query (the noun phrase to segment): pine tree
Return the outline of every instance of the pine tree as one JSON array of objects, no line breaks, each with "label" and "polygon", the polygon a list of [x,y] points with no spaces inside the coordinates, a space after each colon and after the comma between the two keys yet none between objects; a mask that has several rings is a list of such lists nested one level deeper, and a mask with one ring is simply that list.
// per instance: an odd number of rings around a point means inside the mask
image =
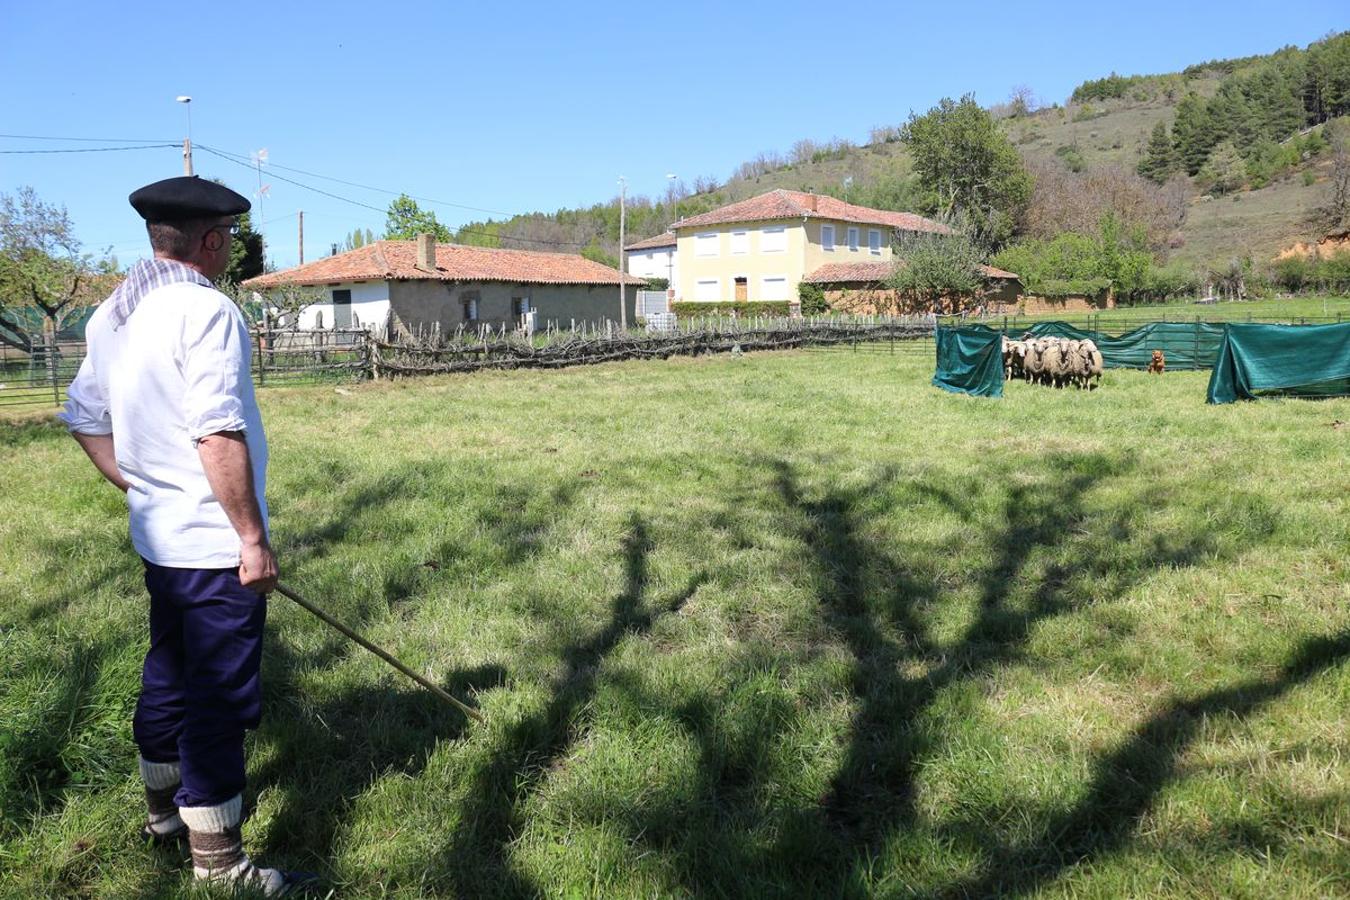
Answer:
[{"label": "pine tree", "polygon": [[262,234],[251,229],[251,215],[246,212],[238,217],[239,232],[234,238],[230,248],[230,261],[223,277],[224,281],[236,284],[264,273],[264,239]]},{"label": "pine tree", "polygon": [[1204,100],[1193,92],[1187,94],[1178,105],[1172,131],[1179,162],[1189,175],[1196,175],[1203,166],[1211,150],[1221,139],[1220,132]]},{"label": "pine tree", "polygon": [[1152,132],[1146,151],[1137,168],[1139,175],[1161,185],[1178,169],[1178,161],[1172,138],[1164,122],[1158,122]]}]

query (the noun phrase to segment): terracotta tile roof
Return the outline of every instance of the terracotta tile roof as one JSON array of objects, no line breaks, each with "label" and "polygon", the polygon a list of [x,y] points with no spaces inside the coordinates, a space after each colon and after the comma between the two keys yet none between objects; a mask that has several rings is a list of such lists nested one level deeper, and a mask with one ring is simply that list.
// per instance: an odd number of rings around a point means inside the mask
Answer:
[{"label": "terracotta tile roof", "polygon": [[[416,242],[384,240],[296,267],[262,275],[244,282],[242,286],[253,289],[264,289],[284,284],[315,285],[361,281],[415,280],[512,282],[516,283],[618,285],[620,275],[618,270],[573,254],[475,247],[446,243],[436,244],[436,271],[431,272],[416,268]],[[644,283],[643,279],[627,276],[627,283],[636,285]]]},{"label": "terracotta tile roof", "polygon": [[[833,263],[822,266],[807,275],[803,280],[808,283],[827,284],[866,283],[882,283],[890,277],[892,270],[892,262],[856,262],[854,263]],[[986,278],[1019,279],[1016,274],[981,264],[980,269]]]},{"label": "terracotta tile roof", "polygon": [[949,233],[950,229],[945,225],[912,213],[886,211],[846,203],[833,197],[779,189],[679,221],[674,228],[689,228],[743,222],[801,218],[806,217],[885,226],[910,231]]},{"label": "terracotta tile roof", "polygon": [[822,266],[807,274],[803,280],[809,283],[867,283],[882,282],[888,279],[892,271],[892,264],[888,262],[857,262],[853,263],[833,263]]},{"label": "terracotta tile roof", "polygon": [[672,232],[665,232],[665,233],[627,245],[625,249],[628,251],[659,248],[672,247],[677,244],[676,235]]}]

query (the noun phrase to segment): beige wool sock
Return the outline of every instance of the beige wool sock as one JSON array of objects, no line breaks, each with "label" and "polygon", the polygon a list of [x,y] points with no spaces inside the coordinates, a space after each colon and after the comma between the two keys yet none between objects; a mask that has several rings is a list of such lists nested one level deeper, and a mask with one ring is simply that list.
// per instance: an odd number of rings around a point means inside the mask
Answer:
[{"label": "beige wool sock", "polygon": [[247,885],[261,890],[266,897],[279,896],[287,891],[290,886],[285,876],[279,870],[256,867],[243,850],[240,823],[242,808],[242,797],[238,795],[223,804],[207,807],[181,807],[179,812],[188,829],[195,877],[209,882]]},{"label": "beige wool sock", "polygon": [[179,763],[156,763],[140,758],[139,765],[141,776],[144,782],[148,815],[147,827],[152,834],[161,837],[181,831],[184,825],[173,797],[182,783]]}]

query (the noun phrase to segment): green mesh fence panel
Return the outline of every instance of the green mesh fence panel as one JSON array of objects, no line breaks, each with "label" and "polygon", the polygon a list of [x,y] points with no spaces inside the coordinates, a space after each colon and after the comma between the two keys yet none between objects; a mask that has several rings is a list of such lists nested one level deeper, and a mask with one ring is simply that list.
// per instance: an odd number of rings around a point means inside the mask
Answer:
[{"label": "green mesh fence panel", "polygon": [[1233,324],[1227,326],[1209,384],[1207,398],[1210,404],[1275,395],[1318,397],[1350,395],[1350,323],[1315,326]]},{"label": "green mesh fence panel", "polygon": [[936,372],[932,381],[934,385],[949,391],[988,397],[1002,397],[1003,390],[1002,332],[980,325],[960,327],[939,326],[936,330]]},{"label": "green mesh fence panel", "polygon": [[[66,316],[57,338],[63,341],[84,341],[86,325],[98,307],[93,305],[76,308]],[[32,307],[11,307],[5,311],[28,335],[34,336],[35,341],[40,342],[44,327],[44,316],[40,310]],[[13,340],[20,341],[20,335],[0,322],[0,329]]]},{"label": "green mesh fence panel", "polygon": [[1108,368],[1148,369],[1153,350],[1163,350],[1168,370],[1192,370],[1213,368],[1223,337],[1223,326],[1209,323],[1151,323],[1118,336],[1112,336],[1101,332],[1080,329],[1063,322],[1038,322],[1026,332],[1037,337],[1046,336],[1078,340],[1091,338],[1102,353],[1104,366]]}]

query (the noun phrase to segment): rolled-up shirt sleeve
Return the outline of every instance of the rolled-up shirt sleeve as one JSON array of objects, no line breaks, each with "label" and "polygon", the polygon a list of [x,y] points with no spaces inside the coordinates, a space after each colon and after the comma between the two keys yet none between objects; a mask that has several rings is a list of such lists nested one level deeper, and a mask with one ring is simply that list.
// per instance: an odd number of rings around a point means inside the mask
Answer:
[{"label": "rolled-up shirt sleeve", "polygon": [[250,364],[250,350],[247,332],[241,317],[224,303],[209,314],[190,320],[184,332],[182,361],[185,383],[184,410],[187,432],[194,444],[206,436],[220,432],[245,430],[244,399]]},{"label": "rolled-up shirt sleeve", "polygon": [[103,435],[112,433],[113,429],[108,401],[97,377],[92,359],[86,355],[74,380],[67,388],[67,401],[58,417],[72,433]]}]

